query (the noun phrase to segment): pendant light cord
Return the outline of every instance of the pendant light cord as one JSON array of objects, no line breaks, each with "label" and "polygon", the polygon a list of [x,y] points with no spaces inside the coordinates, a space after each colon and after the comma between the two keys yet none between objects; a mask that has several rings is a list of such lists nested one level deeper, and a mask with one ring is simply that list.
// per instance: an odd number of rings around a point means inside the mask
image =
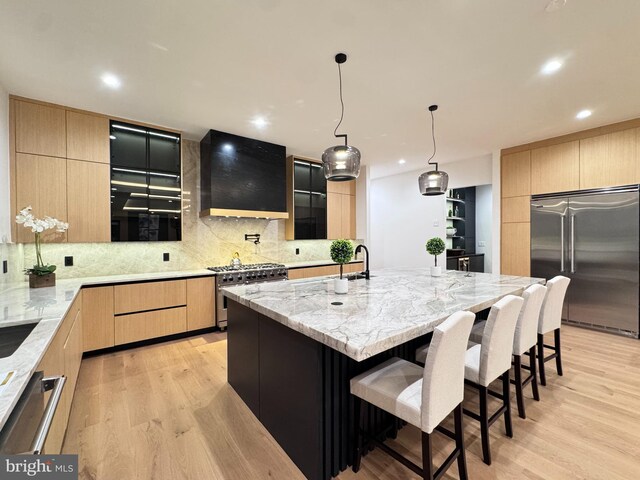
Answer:
[{"label": "pendant light cord", "polygon": [[343,90],[342,85],[341,64],[337,62],[339,74],[339,91],[341,107],[341,116],[339,121],[337,125],[334,130],[334,135],[336,138],[345,137],[345,145],[348,145],[347,138],[347,134],[337,134],[338,129],[343,121],[344,113]]},{"label": "pendant light cord", "polygon": [[435,157],[436,153],[436,149],[435,128],[435,124],[434,115],[432,110],[430,110],[431,118],[431,128],[432,132],[433,148],[433,153],[429,159],[428,160],[428,164],[431,165],[435,165],[436,167],[436,172],[438,169],[438,163],[436,162],[431,163],[431,160]]}]

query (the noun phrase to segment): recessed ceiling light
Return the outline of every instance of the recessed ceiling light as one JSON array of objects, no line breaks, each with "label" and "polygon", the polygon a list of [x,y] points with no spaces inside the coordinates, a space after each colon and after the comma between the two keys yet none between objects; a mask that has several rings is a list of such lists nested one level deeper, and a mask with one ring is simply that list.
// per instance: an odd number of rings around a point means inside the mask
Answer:
[{"label": "recessed ceiling light", "polygon": [[117,89],[121,86],[121,82],[119,78],[116,76],[110,73],[104,73],[101,78],[104,84],[109,87],[113,89]]},{"label": "recessed ceiling light", "polygon": [[255,117],[251,122],[254,126],[261,129],[262,128],[266,127],[268,123],[264,117],[263,117],[257,116],[259,117]]},{"label": "recessed ceiling light", "polygon": [[406,163],[406,160],[405,159],[402,159],[398,160],[398,163],[401,164],[401,165]]},{"label": "recessed ceiling light", "polygon": [[541,72],[546,75],[550,75],[558,71],[563,65],[562,61],[561,61],[557,59],[552,59],[543,65]]},{"label": "recessed ceiling light", "polygon": [[576,116],[577,119],[583,119],[587,118],[592,115],[592,111],[587,109],[580,111]]}]

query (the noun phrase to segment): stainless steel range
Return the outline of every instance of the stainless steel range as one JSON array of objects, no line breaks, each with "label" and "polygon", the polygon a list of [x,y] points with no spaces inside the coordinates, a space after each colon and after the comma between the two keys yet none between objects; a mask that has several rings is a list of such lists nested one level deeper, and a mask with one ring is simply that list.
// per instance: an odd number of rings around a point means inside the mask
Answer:
[{"label": "stainless steel range", "polygon": [[215,278],[216,300],[216,325],[222,329],[226,329],[227,325],[227,298],[221,293],[222,287],[261,282],[288,280],[288,270],[285,265],[273,263],[260,263],[258,264],[252,264],[228,266],[208,267],[208,269],[217,273]]}]

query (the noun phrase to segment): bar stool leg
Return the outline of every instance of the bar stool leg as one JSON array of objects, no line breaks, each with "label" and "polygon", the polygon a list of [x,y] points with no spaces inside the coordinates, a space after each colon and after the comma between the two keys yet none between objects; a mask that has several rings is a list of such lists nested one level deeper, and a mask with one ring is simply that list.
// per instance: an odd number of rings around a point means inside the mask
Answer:
[{"label": "bar stool leg", "polygon": [[526,420],[526,416],[523,393],[522,376],[522,370],[521,355],[514,355],[515,390],[516,392],[517,404],[519,417]]},{"label": "bar stool leg", "polygon": [[360,469],[362,454],[362,436],[361,429],[362,405],[363,400],[358,397],[354,397],[354,443],[355,447],[354,460],[352,468],[353,472],[357,473]]},{"label": "bar stool leg", "polygon": [[433,476],[434,472],[433,469],[432,454],[431,435],[425,432],[422,432],[422,449],[423,471],[423,480],[433,480]]},{"label": "bar stool leg", "polygon": [[536,349],[534,345],[529,351],[530,367],[530,372],[532,376],[531,384],[532,386],[532,390],[533,396],[535,401],[540,401],[537,376]]},{"label": "bar stool leg", "polygon": [[506,408],[504,413],[506,434],[509,438],[513,437],[512,423],[511,418],[510,391],[510,387],[509,370],[503,374],[502,378],[503,382],[503,401]]},{"label": "bar stool leg", "polygon": [[560,327],[554,331],[555,348],[557,372],[559,376],[563,376],[563,372],[561,356],[561,346],[560,331]]},{"label": "bar stool leg", "polygon": [[458,449],[459,453],[457,460],[460,480],[466,480],[468,479],[464,441],[463,412],[462,402],[456,408],[454,411],[455,433],[456,447]]},{"label": "bar stool leg", "polygon": [[488,398],[487,387],[479,386],[479,400],[481,435],[483,455],[484,464],[491,465],[491,457],[489,441],[489,426],[488,407],[487,409]]},{"label": "bar stool leg", "polygon": [[540,383],[542,386],[546,386],[546,379],[544,361],[544,335],[538,333],[538,340],[537,344],[538,350],[538,361],[540,377]]}]

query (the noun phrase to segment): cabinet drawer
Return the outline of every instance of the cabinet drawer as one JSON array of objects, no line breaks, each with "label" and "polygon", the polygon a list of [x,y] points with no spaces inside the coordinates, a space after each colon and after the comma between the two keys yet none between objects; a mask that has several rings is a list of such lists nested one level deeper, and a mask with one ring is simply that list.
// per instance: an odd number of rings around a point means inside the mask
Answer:
[{"label": "cabinet drawer", "polygon": [[119,314],[137,312],[186,305],[186,280],[154,282],[136,284],[120,285],[115,286],[114,292],[115,300],[115,315]]},{"label": "cabinet drawer", "polygon": [[126,315],[122,315],[115,317],[115,344],[119,345],[179,333],[186,331],[186,307],[179,307],[162,310]]}]

